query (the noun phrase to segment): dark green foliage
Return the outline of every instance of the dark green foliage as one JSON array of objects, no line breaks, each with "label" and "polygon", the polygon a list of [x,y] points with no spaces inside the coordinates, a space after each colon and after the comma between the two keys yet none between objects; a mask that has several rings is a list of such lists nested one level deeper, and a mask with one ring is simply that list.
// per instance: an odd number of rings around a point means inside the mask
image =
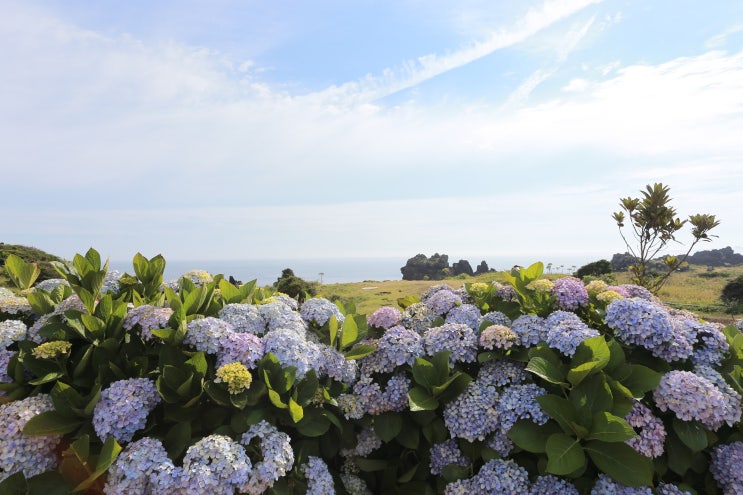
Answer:
[{"label": "dark green foliage", "polygon": [[598,276],[606,274],[612,273],[612,266],[610,261],[604,259],[603,259],[587,264],[578,269],[575,275],[581,279],[584,277],[589,275],[594,276]]},{"label": "dark green foliage", "polygon": [[[38,282],[49,279],[59,278],[59,275],[50,262],[55,261],[62,261],[62,259],[53,255],[36,248],[19,245],[8,244],[0,242],[0,266],[4,265],[6,258],[13,253],[27,263],[37,263],[40,270],[40,274],[36,280]],[[5,272],[0,270],[0,286],[9,287],[13,285]]]},{"label": "dark green foliage", "polygon": [[317,291],[317,284],[313,282],[309,282],[295,275],[292,269],[287,268],[283,270],[281,275],[273,285],[274,289],[277,291],[288,295],[299,300],[299,302],[303,302],[306,298],[315,296]]},{"label": "dark green foliage", "polygon": [[743,308],[743,276],[740,276],[735,279],[727,283],[722,290],[721,299],[726,305],[728,308],[728,312],[733,313],[739,313]]}]

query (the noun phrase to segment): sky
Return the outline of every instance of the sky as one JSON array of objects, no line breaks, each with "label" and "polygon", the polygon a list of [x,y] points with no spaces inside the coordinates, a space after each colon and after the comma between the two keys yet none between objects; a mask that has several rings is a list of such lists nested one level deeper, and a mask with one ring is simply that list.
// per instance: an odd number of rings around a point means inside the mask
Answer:
[{"label": "sky", "polygon": [[[527,261],[574,254],[597,260],[627,250],[612,217],[623,197],[638,196],[645,185],[661,182],[669,187],[680,218],[699,213],[715,214],[720,223],[713,240],[694,249],[743,248],[743,1],[552,0],[540,1],[474,0],[318,0],[314,1],[198,0],[0,0],[0,242],[33,246],[69,258],[92,247],[111,260],[129,260],[138,252],[171,260],[400,257],[447,252],[452,260],[468,256],[523,256]],[[692,238],[685,227],[667,252],[684,252]]]}]

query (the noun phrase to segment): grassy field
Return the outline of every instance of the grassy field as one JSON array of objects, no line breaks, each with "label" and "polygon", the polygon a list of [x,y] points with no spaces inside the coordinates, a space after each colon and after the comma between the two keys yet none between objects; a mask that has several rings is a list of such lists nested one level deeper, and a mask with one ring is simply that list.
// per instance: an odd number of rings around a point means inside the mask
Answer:
[{"label": "grassy field", "polygon": [[[733,316],[725,313],[719,299],[722,289],[727,282],[743,274],[743,266],[724,268],[715,268],[712,272],[708,272],[706,267],[693,265],[689,271],[673,274],[658,295],[664,302],[673,307],[691,310],[704,319],[728,323],[733,321]],[[358,312],[368,314],[382,306],[388,305],[397,306],[397,299],[407,296],[420,296],[423,291],[433,285],[444,283],[456,288],[468,282],[481,282],[504,281],[501,271],[475,277],[457,278],[440,281],[369,281],[354,283],[320,285],[318,295],[331,299],[337,298],[355,304]],[[615,274],[618,283],[630,283],[630,278],[627,272]],[[550,275],[550,278],[558,277]]]}]

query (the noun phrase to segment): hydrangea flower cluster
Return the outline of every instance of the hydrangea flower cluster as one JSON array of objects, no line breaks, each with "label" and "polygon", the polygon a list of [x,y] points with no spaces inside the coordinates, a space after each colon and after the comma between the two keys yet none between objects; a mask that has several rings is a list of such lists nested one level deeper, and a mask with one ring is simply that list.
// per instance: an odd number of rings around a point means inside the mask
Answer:
[{"label": "hydrangea flower cluster", "polygon": [[169,477],[174,469],[173,464],[160,440],[148,437],[144,437],[127,445],[109,468],[104,493],[108,495],[139,495],[147,493],[154,495],[164,495],[171,492],[172,488],[169,483],[165,486],[159,486],[156,481],[159,475],[166,472]]},{"label": "hydrangea flower cluster", "polygon": [[131,331],[135,326],[139,326],[141,339],[148,342],[154,338],[152,330],[167,328],[169,320],[173,313],[172,309],[168,307],[159,307],[148,305],[143,305],[129,309],[123,323],[124,330]]},{"label": "hydrangea flower cluster", "polygon": [[508,326],[493,324],[483,329],[480,334],[479,341],[480,347],[487,350],[499,349],[504,350],[510,349],[519,339],[518,335],[510,328]]},{"label": "hydrangea flower cluster", "polygon": [[258,361],[265,355],[265,348],[263,340],[259,337],[251,333],[246,333],[228,332],[222,336],[219,342],[219,349],[217,355],[217,366],[221,366],[228,363],[235,362],[239,362],[249,369],[253,369]]},{"label": "hydrangea flower cluster", "polygon": [[365,426],[357,435],[357,445],[352,449],[341,449],[340,454],[344,457],[365,457],[367,456],[382,446],[382,440],[377,435],[372,426]]},{"label": "hydrangea flower cluster", "polygon": [[660,482],[657,488],[657,495],[693,495],[689,492],[681,489],[677,486],[673,484],[667,484],[669,483]]},{"label": "hydrangea flower cluster", "polygon": [[[17,352],[6,349],[0,348],[0,383],[8,383],[12,382],[11,378],[7,373],[7,368],[9,364],[10,360]],[[0,391],[0,398],[6,395],[6,391]]]},{"label": "hydrangea flower cluster", "polygon": [[309,456],[307,462],[302,465],[300,470],[304,475],[307,480],[307,495],[333,495],[336,493],[332,476],[329,471],[327,465],[321,458],[314,456]]},{"label": "hydrangea flower cluster", "polygon": [[532,485],[530,490],[529,495],[579,495],[577,488],[572,484],[565,480],[553,475],[544,475],[537,478]]},{"label": "hydrangea flower cluster", "polygon": [[324,298],[309,298],[301,305],[300,314],[303,320],[308,324],[312,323],[318,326],[322,326],[329,321],[330,317],[334,315],[339,324],[344,323],[345,317],[337,306],[329,300]]},{"label": "hydrangea flower cluster", "polygon": [[462,304],[462,300],[461,297],[450,290],[439,290],[424,301],[428,308],[437,316],[443,316],[456,306]]},{"label": "hydrangea flower cluster", "polygon": [[226,383],[229,394],[237,394],[249,388],[252,382],[252,375],[242,363],[237,362],[221,365],[216,371],[215,383]]},{"label": "hydrangea flower cluster", "polygon": [[472,304],[460,304],[462,305],[456,306],[449,311],[446,316],[446,323],[464,324],[471,328],[475,332],[479,331],[480,325],[483,319],[480,312],[479,308]]},{"label": "hydrangea flower cluster", "polygon": [[589,295],[583,283],[580,279],[573,277],[563,277],[555,280],[552,292],[556,299],[556,303],[559,309],[570,311],[575,311],[589,303]]},{"label": "hydrangea flower cluster", "polygon": [[402,312],[393,306],[383,306],[372,313],[368,316],[367,321],[368,325],[374,327],[386,330],[394,326],[401,324],[402,320]]},{"label": "hydrangea flower cluster", "polygon": [[4,313],[10,315],[32,315],[32,308],[25,297],[17,296],[10,290],[0,286],[0,313]]},{"label": "hydrangea flower cluster", "polygon": [[710,430],[716,431],[725,423],[731,426],[741,419],[741,405],[740,396],[731,396],[724,393],[710,380],[692,372],[680,370],[672,370],[663,376],[658,386],[653,392],[656,405],[662,411],[672,410],[678,418],[686,421],[697,420]]},{"label": "hydrangea flower cluster", "polygon": [[302,379],[310,369],[317,369],[322,358],[322,354],[317,344],[311,341],[307,340],[305,332],[299,333],[291,329],[285,329],[281,328],[267,332],[263,337],[263,341],[265,353],[273,353],[276,357],[281,365],[285,367],[294,366],[297,368],[296,375],[297,379]]},{"label": "hydrangea flower cluster", "polygon": [[401,323],[404,327],[414,331],[419,334],[421,334],[431,327],[436,317],[433,311],[429,309],[427,305],[423,302],[419,302],[409,305],[403,312]]},{"label": "hydrangea flower cluster", "polygon": [[504,301],[518,301],[518,296],[515,290],[512,286],[508,285],[504,285],[494,281],[493,285],[497,288],[494,295],[495,297]]},{"label": "hydrangea flower cluster", "polygon": [[514,320],[511,326],[512,330],[516,333],[519,338],[520,345],[527,347],[537,346],[538,342],[547,341],[548,329],[544,319],[535,315],[521,315]]},{"label": "hydrangea flower cluster", "polygon": [[531,382],[530,384],[512,385],[505,388],[502,392],[496,407],[501,424],[500,425],[501,429],[506,432],[520,419],[529,419],[539,425],[543,425],[549,420],[549,416],[545,413],[537,402],[536,397],[546,394],[546,390]]},{"label": "hydrangea flower cluster", "polygon": [[629,425],[636,429],[638,436],[627,440],[626,443],[638,452],[646,457],[653,458],[661,456],[664,451],[664,444],[666,437],[666,431],[662,421],[658,418],[654,416],[649,408],[640,402],[636,402],[631,410],[624,419],[626,420]]},{"label": "hydrangea flower cluster", "polygon": [[231,324],[236,332],[258,335],[263,335],[266,329],[266,322],[261,313],[258,306],[250,304],[238,303],[230,303],[221,308],[218,313],[219,319],[223,320]]},{"label": "hydrangea flower cluster", "polygon": [[606,304],[610,304],[612,301],[625,298],[618,292],[614,290],[607,290],[602,292],[596,296],[597,300]]},{"label": "hydrangea flower cluster", "polygon": [[500,420],[497,409],[499,394],[494,385],[484,383],[478,378],[468,384],[464,391],[454,400],[445,405],[443,415],[445,424],[452,438],[461,438],[471,442],[478,440],[485,440],[486,436],[500,428]]},{"label": "hydrangea flower cluster", "polygon": [[606,324],[614,330],[614,334],[618,341],[624,344],[641,346],[651,351],[662,343],[671,341],[673,337],[673,327],[668,313],[664,308],[644,299],[634,298],[618,299],[607,306],[606,314]]},{"label": "hydrangea flower cluster", "polygon": [[275,481],[284,476],[292,467],[294,463],[294,453],[291,446],[289,435],[278,430],[272,425],[263,419],[262,421],[252,426],[241,438],[241,443],[248,446],[254,438],[259,439],[262,460],[256,463],[247,481],[239,488],[240,492],[252,495],[258,495],[274,485]]},{"label": "hydrangea flower cluster", "polygon": [[482,319],[493,324],[501,325],[509,327],[512,325],[512,320],[507,316],[503,313],[499,311],[492,311],[485,314]]},{"label": "hydrangea flower cluster", "polygon": [[94,408],[92,423],[97,436],[104,442],[111,435],[120,443],[125,443],[131,441],[136,431],[145,428],[148,414],[162,401],[154,381],[145,378],[133,378],[113,382],[101,392],[101,398]]},{"label": "hydrangea flower cluster", "polygon": [[283,300],[279,299],[262,304],[258,307],[260,313],[266,324],[266,331],[270,331],[278,329],[290,329],[300,334],[306,333],[306,324],[299,313]]},{"label": "hydrangea flower cluster", "polygon": [[440,474],[443,468],[450,465],[461,466],[467,466],[472,460],[463,454],[458,445],[456,439],[448,439],[443,442],[432,445],[430,452],[430,470],[431,474],[436,475]]},{"label": "hydrangea flower cluster", "polygon": [[61,341],[51,341],[43,343],[36,347],[32,351],[32,355],[39,359],[53,359],[57,357],[68,353],[72,347],[72,343],[65,341]]},{"label": "hydrangea flower cluster", "polygon": [[423,336],[423,344],[427,355],[432,356],[442,351],[447,351],[451,352],[450,359],[450,364],[453,365],[458,362],[463,362],[467,363],[475,361],[477,354],[478,338],[474,331],[467,325],[458,323],[445,323],[444,325],[428,329]]},{"label": "hydrangea flower cluster", "polygon": [[19,320],[6,320],[0,322],[0,348],[5,349],[17,341],[24,340],[27,333],[27,328],[26,324]]},{"label": "hydrangea flower cluster", "polygon": [[535,280],[529,283],[525,288],[532,290],[536,292],[549,292],[553,290],[555,284],[550,280],[545,278],[541,279]]},{"label": "hydrangea flower cluster", "polygon": [[546,340],[549,346],[558,350],[565,356],[573,356],[578,346],[585,340],[600,335],[599,331],[589,328],[575,313],[564,311],[555,311],[546,318],[545,323],[548,329]]},{"label": "hydrangea flower cluster", "polygon": [[490,361],[484,364],[478,372],[476,380],[488,386],[497,387],[502,387],[510,385],[517,385],[525,382],[529,374],[525,371],[526,364],[506,359],[500,359],[502,360]]},{"label": "hydrangea flower cluster", "polygon": [[251,475],[252,464],[244,450],[243,446],[224,435],[213,434],[203,438],[188,448],[184,457],[180,480],[182,493],[209,495],[213,494],[222,495],[233,495],[236,489],[247,483]]},{"label": "hydrangea flower cluster", "polygon": [[57,468],[58,458],[54,451],[61,439],[62,435],[40,436],[25,436],[22,431],[28,421],[38,414],[54,410],[51,397],[45,393],[0,405],[0,481],[21,470],[27,478]]},{"label": "hydrangea flower cluster", "polygon": [[117,270],[108,270],[105,275],[103,283],[101,289],[101,294],[110,293],[113,295],[117,295],[120,291],[120,286],[119,281],[123,275],[121,271]]},{"label": "hydrangea flower cluster", "polygon": [[710,465],[709,469],[718,485],[723,490],[725,494],[739,494],[743,493],[743,442],[738,441],[728,444],[722,444],[715,447],[711,454]]},{"label": "hydrangea flower cluster", "polygon": [[697,345],[694,349],[691,356],[691,361],[696,365],[704,365],[719,366],[729,350],[729,345],[724,334],[717,325],[698,322],[697,321],[694,330]]},{"label": "hydrangea flower cluster", "polygon": [[360,366],[362,374],[367,375],[374,373],[382,373],[391,372],[398,366],[405,364],[412,365],[416,357],[421,357],[425,354],[423,340],[419,334],[402,326],[394,326],[387,330],[376,342],[377,348],[375,352],[361,359]]},{"label": "hydrangea flower cluster", "polygon": [[615,481],[607,475],[600,473],[598,479],[591,492],[591,495],[653,495],[651,488],[647,487],[629,487]]},{"label": "hydrangea flower cluster", "polygon": [[205,317],[192,320],[187,326],[186,334],[183,340],[184,344],[192,346],[197,350],[209,354],[217,354],[220,349],[220,341],[228,334],[234,332],[232,325],[222,320],[212,317]]},{"label": "hydrangea flower cluster", "polygon": [[596,296],[600,293],[609,290],[609,285],[604,281],[599,279],[595,279],[590,281],[589,283],[584,286],[590,297],[591,296]]},{"label": "hydrangea flower cluster", "polygon": [[353,394],[343,394],[338,397],[338,403],[347,418],[360,419],[364,414],[377,415],[391,411],[402,411],[408,407],[408,400],[407,395],[410,389],[411,383],[408,377],[401,373],[392,376],[387,382],[384,391],[379,383],[373,380],[371,376],[363,376],[353,385]]},{"label": "hydrangea flower cluster", "polygon": [[484,464],[478,473],[472,478],[460,480],[447,484],[445,491],[445,495],[484,495],[488,494],[519,495],[528,494],[530,490],[530,485],[527,471],[510,459],[493,459]]}]

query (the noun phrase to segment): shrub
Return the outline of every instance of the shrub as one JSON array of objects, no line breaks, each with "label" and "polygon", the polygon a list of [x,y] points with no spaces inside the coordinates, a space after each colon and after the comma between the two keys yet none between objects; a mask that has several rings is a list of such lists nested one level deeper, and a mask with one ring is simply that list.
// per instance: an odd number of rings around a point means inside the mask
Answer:
[{"label": "shrub", "polygon": [[589,263],[579,268],[575,274],[577,277],[582,279],[587,276],[593,276],[597,277],[605,274],[609,274],[613,272],[611,262],[607,260],[604,259]]},{"label": "shrub", "polygon": [[739,313],[743,307],[743,275],[729,282],[723,287],[721,295],[721,300],[725,303],[728,308],[728,311],[732,313]]},{"label": "shrub", "polygon": [[[155,293],[148,290],[162,275],[163,262],[135,255],[135,282],[103,293],[106,267],[92,250],[56,267],[70,285],[29,291],[26,298],[32,321],[29,325],[12,318],[0,296],[0,364],[0,430],[0,493],[194,493],[198,494],[405,493],[415,494],[500,493],[510,495],[534,493],[598,494],[607,493],[738,493],[742,479],[741,411],[743,338],[737,328],[708,324],[690,313],[668,309],[642,287],[566,278],[553,282],[543,278],[541,263],[507,273],[508,285],[475,283],[456,288],[440,284],[416,298],[400,300],[405,311],[382,319],[355,314],[352,307],[316,298],[301,303],[287,295],[255,287],[254,281],[236,287],[220,275],[166,282]],[[458,322],[467,308],[467,324]]]}]

